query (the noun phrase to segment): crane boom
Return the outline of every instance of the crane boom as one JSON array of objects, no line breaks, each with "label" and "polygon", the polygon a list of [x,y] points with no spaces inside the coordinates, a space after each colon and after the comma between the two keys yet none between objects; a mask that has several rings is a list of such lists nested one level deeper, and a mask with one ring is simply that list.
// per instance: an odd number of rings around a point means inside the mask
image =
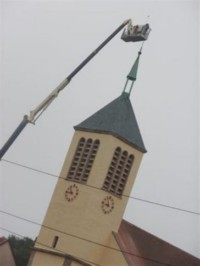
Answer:
[{"label": "crane boom", "polygon": [[124,21],[114,32],[97,47],[87,58],[70,73],[68,77],[63,80],[43,101],[37,106],[34,110],[30,111],[29,115],[25,115],[23,119],[19,125],[7,141],[3,146],[0,151],[0,161],[4,155],[12,144],[16,139],[28,123],[34,123],[36,120],[40,115],[52,102],[58,95],[60,92],[62,90],[68,85],[71,80],[88,62],[106,45],[120,30],[126,26],[126,25],[131,23],[131,19]]}]

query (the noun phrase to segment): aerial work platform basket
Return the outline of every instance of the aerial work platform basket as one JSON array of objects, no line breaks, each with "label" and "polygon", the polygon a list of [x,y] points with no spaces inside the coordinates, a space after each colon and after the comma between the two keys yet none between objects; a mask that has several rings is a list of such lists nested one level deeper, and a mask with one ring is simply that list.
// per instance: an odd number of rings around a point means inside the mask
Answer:
[{"label": "aerial work platform basket", "polygon": [[125,41],[126,42],[133,42],[144,41],[148,39],[148,36],[151,30],[149,26],[149,24],[141,25],[136,25],[134,26],[130,23],[127,28],[127,29],[124,30],[122,34],[121,39]]}]

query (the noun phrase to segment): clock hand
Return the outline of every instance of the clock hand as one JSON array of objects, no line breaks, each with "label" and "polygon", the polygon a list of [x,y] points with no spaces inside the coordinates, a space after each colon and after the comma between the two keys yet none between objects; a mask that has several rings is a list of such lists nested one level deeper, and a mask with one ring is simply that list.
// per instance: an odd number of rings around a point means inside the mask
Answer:
[{"label": "clock hand", "polygon": [[109,203],[109,199],[107,197],[107,202],[106,206],[109,207],[110,206]]},{"label": "clock hand", "polygon": [[66,193],[69,194],[73,194],[73,192],[71,188],[67,190]]}]

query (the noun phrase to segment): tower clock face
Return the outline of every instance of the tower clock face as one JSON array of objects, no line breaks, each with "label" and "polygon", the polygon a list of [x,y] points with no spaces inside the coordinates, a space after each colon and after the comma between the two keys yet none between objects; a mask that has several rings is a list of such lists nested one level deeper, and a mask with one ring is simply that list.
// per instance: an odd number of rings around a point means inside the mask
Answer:
[{"label": "tower clock face", "polygon": [[107,196],[102,200],[101,204],[102,212],[103,210],[104,214],[109,214],[114,208],[114,198],[113,200],[112,196]]},{"label": "tower clock face", "polygon": [[74,200],[78,195],[79,193],[79,189],[77,185],[75,184],[71,185],[70,185],[65,192],[65,196],[66,200],[70,202]]}]

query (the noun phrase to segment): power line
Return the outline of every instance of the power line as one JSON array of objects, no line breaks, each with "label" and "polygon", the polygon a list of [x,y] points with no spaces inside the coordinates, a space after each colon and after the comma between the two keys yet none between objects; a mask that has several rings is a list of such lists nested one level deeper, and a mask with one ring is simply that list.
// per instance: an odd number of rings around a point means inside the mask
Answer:
[{"label": "power line", "polygon": [[5,210],[0,210],[0,212],[7,215],[18,219],[26,222],[31,223],[35,225],[40,226],[49,230],[66,235],[71,237],[76,238],[80,240],[85,241],[92,244],[99,246],[115,251],[122,253],[125,253],[129,255],[134,256],[141,259],[153,262],[158,264],[167,266],[171,266],[171,265],[164,262],[159,261],[154,259],[148,258],[135,254],[132,253],[124,250],[122,250],[112,247],[96,242],[92,240],[87,239],[76,235],[72,234],[59,230],[53,228],[39,223],[17,215],[4,211]]},{"label": "power line", "polygon": [[[122,196],[125,197],[139,201],[154,205],[166,208],[171,209],[178,211],[179,211],[196,215],[200,215],[200,213],[184,209],[172,206],[171,206],[164,204],[152,201],[139,198],[128,195],[123,194]],[[8,160],[2,159],[3,162],[9,163],[14,165],[20,167],[36,172],[50,176],[67,180],[66,178],[44,171],[28,166],[18,163]],[[101,189],[94,186],[89,185],[87,184],[83,184],[86,186],[94,189],[101,190]],[[69,179],[68,181],[70,181]]]},{"label": "power line", "polygon": [[[25,238],[25,236],[22,236],[22,235],[9,230],[2,227],[0,227],[0,229],[7,232],[12,234],[13,235],[19,236],[21,238]],[[95,263],[84,259],[76,256],[75,258],[73,255],[74,258],[88,263],[92,263],[93,265],[100,266],[100,264],[97,264]],[[49,249],[51,249],[52,247],[49,246],[43,243],[37,241],[37,245],[38,243],[39,245]],[[57,251],[62,253],[65,257],[66,255],[70,257],[71,257],[71,256],[65,253],[61,250],[57,248],[53,248],[53,249]]]},{"label": "power line", "polygon": [[167,208],[179,211],[188,213],[198,215],[200,215],[200,213],[184,209],[183,209],[176,207],[171,206],[159,203],[147,200],[138,198],[136,197],[131,197],[130,195],[130,198],[140,201],[151,204]]}]

